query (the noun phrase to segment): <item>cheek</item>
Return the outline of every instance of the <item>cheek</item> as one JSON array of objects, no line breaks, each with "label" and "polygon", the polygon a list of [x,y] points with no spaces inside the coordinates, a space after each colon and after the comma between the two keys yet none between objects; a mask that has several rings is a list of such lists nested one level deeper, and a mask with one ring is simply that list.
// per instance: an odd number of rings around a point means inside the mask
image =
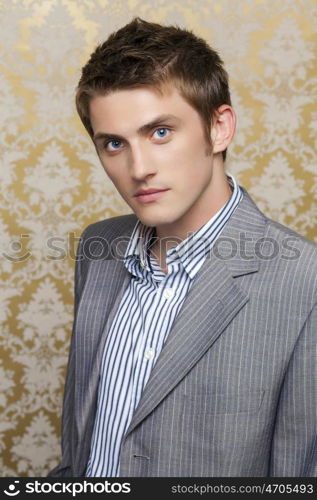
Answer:
[{"label": "cheek", "polygon": [[120,184],[120,180],[124,179],[124,175],[120,175],[120,165],[112,161],[108,161],[106,162],[102,160],[100,160],[103,168],[106,174],[110,179],[116,186]]},{"label": "cheek", "polygon": [[123,198],[124,196],[124,192],[126,191],[125,187],[125,183],[122,181],[124,178],[123,176],[119,176],[116,170],[108,167],[106,168],[103,164],[104,171],[107,176],[111,181],[116,189],[121,195]]},{"label": "cheek", "polygon": [[125,190],[126,182],[124,182],[124,177],[116,175],[110,175],[108,174],[109,177],[118,191],[122,194]]},{"label": "cheek", "polygon": [[189,136],[191,137],[186,136],[178,137],[177,140],[172,141],[167,145],[157,148],[154,152],[155,158],[163,164],[165,163],[172,164],[174,169],[189,169],[193,166],[207,160],[206,159],[206,142],[199,136]]}]

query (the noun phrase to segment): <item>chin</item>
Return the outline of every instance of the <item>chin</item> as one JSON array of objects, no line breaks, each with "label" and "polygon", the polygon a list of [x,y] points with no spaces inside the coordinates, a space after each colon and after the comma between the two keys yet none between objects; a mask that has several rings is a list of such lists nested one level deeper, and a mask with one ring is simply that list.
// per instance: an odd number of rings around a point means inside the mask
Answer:
[{"label": "chin", "polygon": [[136,215],[141,222],[146,226],[151,227],[157,227],[155,226],[160,225],[160,223],[157,219],[151,218],[141,217],[136,214]]},{"label": "chin", "polygon": [[135,214],[141,222],[145,225],[149,227],[157,227],[159,226],[171,224],[173,221],[169,218],[165,217],[152,216],[154,217],[147,217],[143,215],[138,215],[140,214],[136,213]]}]

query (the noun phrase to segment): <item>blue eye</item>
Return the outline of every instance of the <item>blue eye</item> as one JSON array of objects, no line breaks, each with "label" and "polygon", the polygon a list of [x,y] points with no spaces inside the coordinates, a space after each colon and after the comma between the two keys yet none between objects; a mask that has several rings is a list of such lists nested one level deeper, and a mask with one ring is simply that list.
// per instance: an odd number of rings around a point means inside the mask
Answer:
[{"label": "blue eye", "polygon": [[115,151],[119,149],[122,145],[122,142],[118,140],[114,139],[110,141],[106,144],[106,149],[110,151]]},{"label": "blue eye", "polygon": [[168,135],[169,131],[170,130],[164,127],[163,127],[161,128],[160,128],[156,130],[155,129],[154,136],[156,133],[156,138],[164,138]]}]

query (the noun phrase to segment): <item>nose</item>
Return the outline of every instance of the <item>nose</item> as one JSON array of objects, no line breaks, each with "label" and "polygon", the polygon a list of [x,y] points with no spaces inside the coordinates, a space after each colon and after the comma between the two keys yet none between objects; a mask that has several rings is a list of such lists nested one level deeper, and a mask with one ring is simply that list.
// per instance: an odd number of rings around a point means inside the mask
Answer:
[{"label": "nose", "polygon": [[136,145],[131,145],[130,150],[130,170],[132,178],[138,181],[142,180],[151,175],[155,174],[156,169],[154,165],[153,160],[151,160],[150,156],[144,145],[143,146],[139,144],[134,144]]}]

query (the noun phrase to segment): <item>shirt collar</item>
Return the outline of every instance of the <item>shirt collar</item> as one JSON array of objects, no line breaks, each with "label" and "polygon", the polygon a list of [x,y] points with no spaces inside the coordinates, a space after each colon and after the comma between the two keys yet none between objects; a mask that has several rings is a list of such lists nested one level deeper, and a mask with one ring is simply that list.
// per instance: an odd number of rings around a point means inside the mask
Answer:
[{"label": "shirt collar", "polygon": [[124,258],[124,264],[129,272],[139,277],[143,277],[143,269],[146,269],[152,272],[150,261],[149,252],[150,248],[154,242],[156,237],[156,230],[152,227],[146,226],[138,220],[132,232]]}]

